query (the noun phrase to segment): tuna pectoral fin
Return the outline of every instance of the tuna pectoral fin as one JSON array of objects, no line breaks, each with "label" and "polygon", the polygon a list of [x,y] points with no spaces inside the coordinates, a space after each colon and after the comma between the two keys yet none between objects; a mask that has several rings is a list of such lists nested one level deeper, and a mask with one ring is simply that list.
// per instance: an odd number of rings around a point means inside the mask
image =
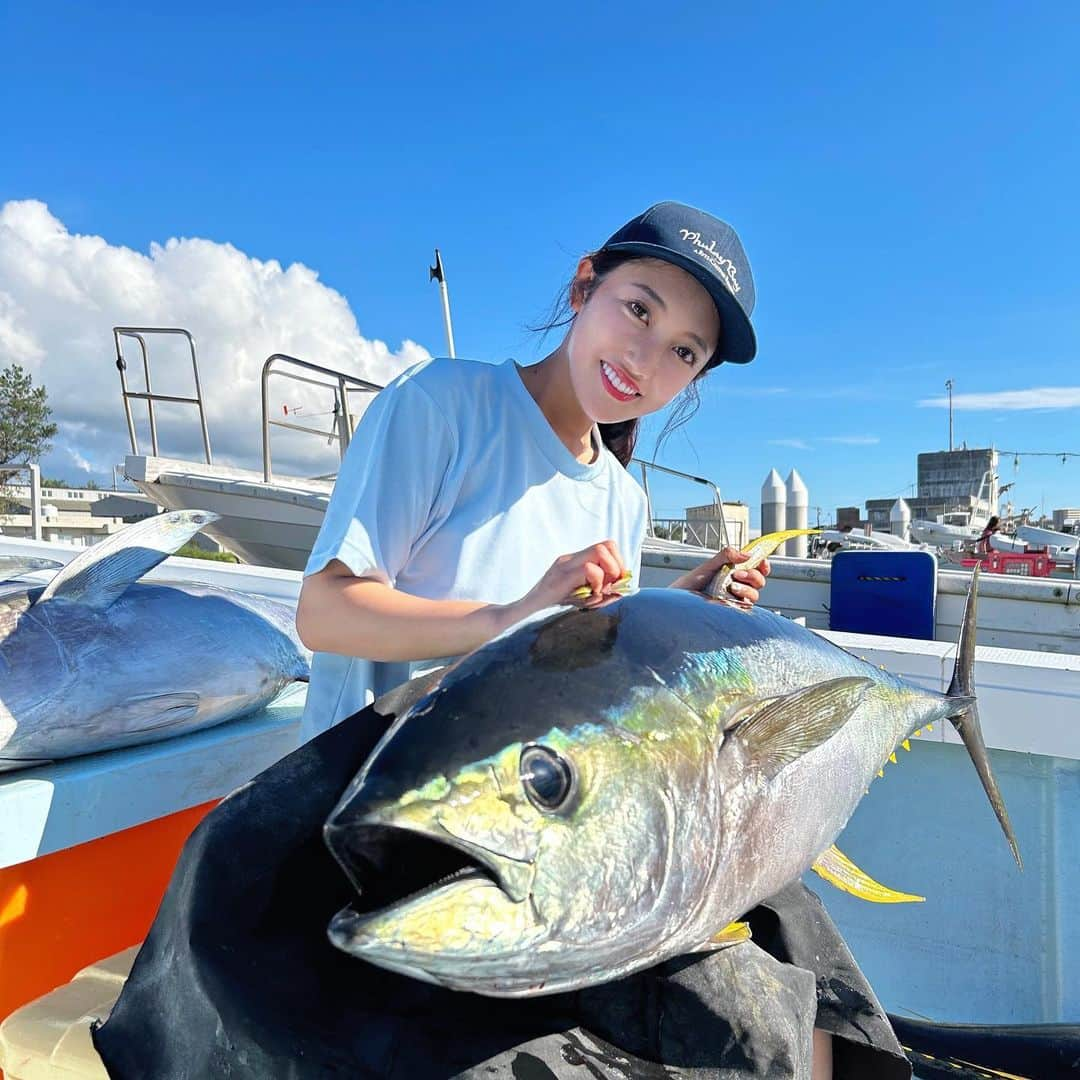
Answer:
[{"label": "tuna pectoral fin", "polygon": [[31,768],[52,763],[52,758],[24,759],[4,758],[0,757],[0,773],[11,770]]},{"label": "tuna pectoral fin", "polygon": [[751,939],[751,930],[749,924],[745,922],[732,922],[711,937],[695,949],[694,952],[713,952]]},{"label": "tuna pectoral fin", "polygon": [[775,699],[735,727],[735,734],[743,742],[753,763],[769,776],[774,776],[786,766],[823,743],[838,731],[854,713],[871,684],[871,680],[861,677],[844,677],[826,681]]},{"label": "tuna pectoral fin", "polygon": [[877,882],[858,867],[840,851],[836,846],[832,846],[815,861],[812,868],[818,875],[838,888],[870,902],[887,903],[923,902],[925,897],[895,891]]},{"label": "tuna pectoral fin", "polygon": [[64,564],[55,560],[17,555],[0,555],[0,580],[10,580],[35,571],[60,569]]},{"label": "tuna pectoral fin", "polygon": [[951,682],[946,695],[955,708],[948,718],[960,736],[970,756],[1012,851],[1017,865],[1022,869],[1022,860],[1010,819],[991,767],[981,728],[974,692],[974,673],[976,634],[976,615],[979,566],[973,572],[960,630],[958,650]]},{"label": "tuna pectoral fin", "polygon": [[171,693],[141,695],[134,697],[98,716],[98,722],[109,725],[118,730],[130,733],[155,730],[185,723],[196,717],[201,696],[196,692],[175,692]]}]

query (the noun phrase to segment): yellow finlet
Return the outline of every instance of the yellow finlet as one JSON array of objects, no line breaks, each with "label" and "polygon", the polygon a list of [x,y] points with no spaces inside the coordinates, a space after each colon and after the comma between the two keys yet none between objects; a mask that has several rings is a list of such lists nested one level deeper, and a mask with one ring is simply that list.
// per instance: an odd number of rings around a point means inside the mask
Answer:
[{"label": "yellow finlet", "polygon": [[[632,578],[632,572],[628,571],[609,587],[613,593],[624,593],[628,591],[628,585]],[[574,590],[570,595],[570,599],[575,600],[583,600],[588,598],[593,595],[590,586],[583,586]]]},{"label": "yellow finlet", "polygon": [[929,733],[933,731],[933,724],[929,723],[926,725],[926,729]]},{"label": "yellow finlet", "polygon": [[921,737],[922,733],[922,728],[920,728],[915,730],[913,734],[917,737]]},{"label": "yellow finlet", "polygon": [[737,570],[755,569],[784,543],[799,536],[821,534],[821,529],[793,529],[763,535],[742,549],[749,556],[747,560],[734,564],[726,564],[719,569],[711,582],[704,591],[712,598],[719,598],[725,595],[733,573]]},{"label": "yellow finlet", "polygon": [[891,752],[889,756],[889,761],[894,764],[897,764],[897,758],[895,752]]},{"label": "yellow finlet", "polygon": [[911,749],[910,741],[907,739],[902,740],[901,745],[905,751],[910,751]]},{"label": "yellow finlet", "polygon": [[880,778],[884,778],[884,773],[883,769],[879,769],[877,772],[877,776]]},{"label": "yellow finlet", "polygon": [[896,903],[921,902],[926,899],[922,896],[895,891],[874,880],[851,861],[834,845],[821,855],[812,865],[812,869],[823,878],[838,888],[870,902],[881,903]]},{"label": "yellow finlet", "polygon": [[748,923],[736,921],[729,924],[710,938],[710,944],[720,946],[732,945],[751,939],[751,930]]}]

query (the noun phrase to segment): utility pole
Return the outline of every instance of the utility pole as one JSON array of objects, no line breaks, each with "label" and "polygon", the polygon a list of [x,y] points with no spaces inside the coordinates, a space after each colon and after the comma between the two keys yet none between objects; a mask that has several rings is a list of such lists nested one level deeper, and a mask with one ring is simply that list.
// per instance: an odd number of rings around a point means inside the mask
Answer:
[{"label": "utility pole", "polygon": [[953,412],[952,401],[953,379],[947,379],[945,385],[948,395],[948,411],[949,451],[953,451]]}]

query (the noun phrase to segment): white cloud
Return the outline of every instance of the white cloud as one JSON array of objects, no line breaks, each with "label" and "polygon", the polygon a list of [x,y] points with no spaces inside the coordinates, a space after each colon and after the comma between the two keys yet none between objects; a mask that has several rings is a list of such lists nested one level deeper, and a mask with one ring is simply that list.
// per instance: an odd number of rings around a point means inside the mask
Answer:
[{"label": "white cloud", "polygon": [[830,436],[822,437],[822,441],[835,444],[854,445],[875,445],[881,442],[879,436],[863,435],[841,435],[839,436]]},{"label": "white cloud", "polygon": [[[147,254],[112,244],[100,236],[72,235],[41,201],[11,201],[0,207],[0,368],[15,361],[30,371],[36,384],[45,386],[60,430],[45,469],[89,469],[106,476],[129,449],[111,336],[113,325],[187,327],[199,347],[200,374],[215,460],[261,468],[259,377],[265,357],[278,351],[382,384],[429,353],[408,339],[394,352],[383,342],[362,337],[346,298],[320,282],[315,271],[297,262],[284,268],[277,262],[256,260],[229,244],[194,238],[152,244]],[[337,458],[325,439],[273,432],[275,468],[300,473],[330,471]],[[195,407],[158,405],[159,449],[167,456],[201,456],[201,440]],[[191,363],[175,338],[151,345],[154,392],[192,396]],[[330,409],[331,391],[271,382],[271,413],[283,419],[282,405],[301,406],[308,417]],[[125,348],[130,389],[142,390],[138,347]],[[149,452],[145,404],[132,402],[142,448]],[[312,422],[329,429],[331,417],[320,416]]]},{"label": "white cloud", "polygon": [[806,441],[796,438],[783,438],[768,440],[768,444],[803,450],[811,450],[812,448]]},{"label": "white cloud", "polygon": [[[1019,390],[954,395],[952,401],[953,408],[957,410],[1035,410],[1080,408],[1080,387],[1038,387]],[[947,396],[919,400],[919,407],[948,407],[949,400]]]}]

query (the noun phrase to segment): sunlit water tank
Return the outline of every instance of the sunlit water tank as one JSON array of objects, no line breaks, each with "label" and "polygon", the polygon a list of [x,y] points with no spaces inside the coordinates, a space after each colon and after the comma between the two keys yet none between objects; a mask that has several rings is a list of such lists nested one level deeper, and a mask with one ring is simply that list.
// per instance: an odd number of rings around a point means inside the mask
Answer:
[{"label": "sunlit water tank", "polygon": [[[786,529],[806,529],[808,525],[808,517],[809,497],[808,490],[797,470],[792,469],[786,481]],[[805,535],[789,540],[785,546],[785,555],[806,558],[808,549],[808,539]]]},{"label": "sunlit water tank", "polygon": [[898,498],[890,511],[890,530],[891,534],[905,540],[910,540],[910,530],[912,517],[909,505],[903,498]]},{"label": "sunlit water tank", "polygon": [[786,488],[778,472],[772,468],[761,488],[761,531],[763,535],[774,532],[783,531],[786,527]]}]

